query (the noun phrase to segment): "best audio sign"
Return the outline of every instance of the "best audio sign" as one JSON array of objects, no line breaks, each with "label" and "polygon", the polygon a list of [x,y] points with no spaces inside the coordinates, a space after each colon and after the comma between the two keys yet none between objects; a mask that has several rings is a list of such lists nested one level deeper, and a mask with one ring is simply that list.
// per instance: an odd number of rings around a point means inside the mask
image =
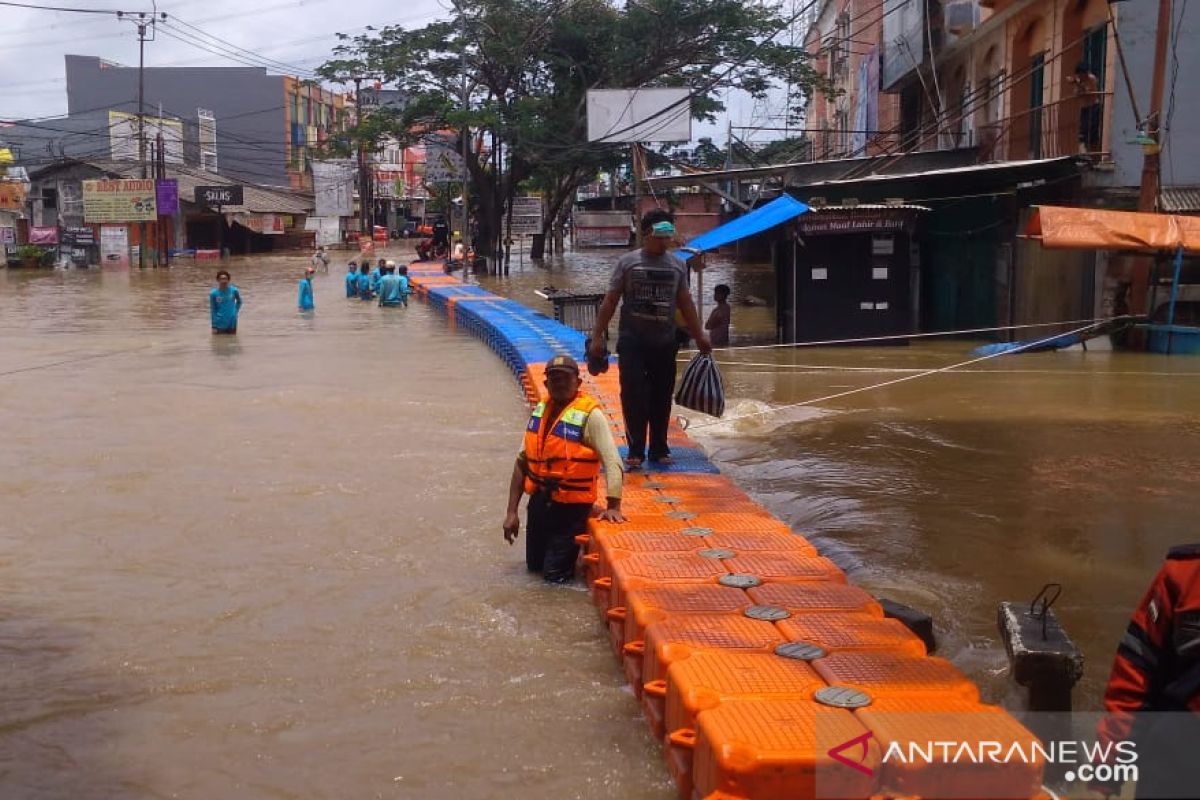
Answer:
[{"label": "best audio sign", "polygon": [[114,180],[86,180],[82,182],[84,214],[84,222],[91,223],[134,222],[154,221],[157,216],[155,186],[154,180],[118,179]]},{"label": "best audio sign", "polygon": [[243,204],[243,187],[239,185],[225,185],[221,186],[197,186],[195,190],[195,200],[197,204],[208,207],[239,206]]}]

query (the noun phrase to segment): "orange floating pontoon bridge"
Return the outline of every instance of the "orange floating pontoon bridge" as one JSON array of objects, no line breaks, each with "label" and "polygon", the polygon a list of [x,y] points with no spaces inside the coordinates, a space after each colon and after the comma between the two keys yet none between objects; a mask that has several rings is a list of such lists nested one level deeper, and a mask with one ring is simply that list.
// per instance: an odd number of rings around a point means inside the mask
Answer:
[{"label": "orange floating pontoon bridge", "polygon": [[[879,602],[855,586],[805,539],[752,500],[717,469],[681,428],[671,425],[672,465],[650,464],[626,476],[622,507],[629,519],[624,525],[592,521],[581,543],[580,568],[612,644],[652,732],[661,740],[668,770],[683,800],[786,800],[914,796],[1038,798],[1043,765],[1022,763],[959,766],[937,759],[888,763],[888,746],[908,741],[965,740],[982,735],[1005,743],[1031,741],[1033,736],[1002,709],[980,703],[977,687],[947,661],[927,655],[923,641],[894,619],[885,618]],[[454,329],[481,338],[509,365],[530,405],[543,398],[544,363],[561,351],[582,357],[585,336],[531,309],[445,275],[440,264],[417,262],[408,271],[418,297],[452,317]],[[618,365],[601,376],[583,375],[585,389],[604,405],[621,445]],[[1037,234],[1059,243],[1081,239],[1075,223],[1044,208]],[[1114,241],[1168,242],[1173,235],[1191,235],[1190,228],[1122,230],[1112,226],[1105,235]]]}]

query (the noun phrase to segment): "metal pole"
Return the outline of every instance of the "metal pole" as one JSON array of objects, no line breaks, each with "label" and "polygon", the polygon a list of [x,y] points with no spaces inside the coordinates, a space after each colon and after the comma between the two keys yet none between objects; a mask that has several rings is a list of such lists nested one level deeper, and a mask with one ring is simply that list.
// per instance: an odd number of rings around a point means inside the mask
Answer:
[{"label": "metal pole", "polygon": [[[464,243],[464,254],[462,266],[462,281],[466,283],[468,270],[467,264],[468,258],[466,254],[469,249],[469,180],[470,172],[468,166],[470,130],[465,116],[462,128],[462,202],[463,206],[462,217],[462,227],[460,231],[460,241]],[[466,67],[466,46],[464,38],[462,81],[462,101],[464,115],[469,114],[469,94]]]},{"label": "metal pole", "polygon": [[363,78],[356,75],[353,79],[355,86],[355,102],[356,118],[355,123],[358,128],[357,146],[358,185],[360,201],[360,252],[364,251],[365,244],[363,238],[369,240],[371,233],[368,220],[368,199],[366,187],[366,171],[365,150],[363,144],[361,128],[362,122],[361,84]]},{"label": "metal pole", "polygon": [[[1171,25],[1171,0],[1159,0],[1159,5],[1153,73],[1149,111],[1145,121],[1147,135],[1154,143],[1144,145],[1144,155],[1138,211],[1150,213],[1156,212],[1160,185],[1161,117]],[[1149,258],[1135,259],[1132,277],[1130,309],[1133,314],[1146,314],[1147,292],[1149,281]]]},{"label": "metal pole", "polygon": [[633,216],[635,231],[635,241],[637,246],[641,247],[643,239],[640,221],[640,168],[639,164],[640,146],[637,142],[631,145],[632,162],[631,167],[633,190]]},{"label": "metal pole", "polygon": [[[144,116],[144,46],[147,25],[142,21],[137,24],[139,43],[138,96],[138,140],[140,171],[141,179],[147,179],[146,146]],[[146,234],[146,223],[142,222],[139,229],[139,268],[144,268],[145,264]],[[144,20],[145,14],[139,14],[139,19]]]}]

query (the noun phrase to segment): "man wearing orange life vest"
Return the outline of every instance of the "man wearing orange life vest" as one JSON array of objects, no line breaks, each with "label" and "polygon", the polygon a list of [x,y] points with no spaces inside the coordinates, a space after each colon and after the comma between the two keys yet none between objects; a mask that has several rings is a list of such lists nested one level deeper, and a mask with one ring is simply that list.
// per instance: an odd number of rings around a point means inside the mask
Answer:
[{"label": "man wearing orange life vest", "polygon": [[530,571],[541,572],[546,583],[562,583],[572,580],[578,549],[573,537],[584,532],[597,495],[597,486],[601,463],[606,471],[607,507],[597,513],[601,519],[618,523],[626,521],[620,510],[623,471],[608,421],[596,400],[580,391],[579,365],[569,355],[557,355],[546,364],[546,384],[550,400],[538,404],[531,414],[511,478],[507,511],[503,526],[504,539],[512,545],[519,533],[518,507],[522,493],[531,495],[527,511],[526,562]]},{"label": "man wearing orange life vest", "polygon": [[[1102,744],[1131,739],[1137,743],[1137,798],[1175,798],[1194,797],[1200,789],[1200,643],[1200,543],[1175,547],[1168,552],[1166,560],[1134,613],[1116,654],[1104,700],[1106,716],[1099,725],[1098,737]],[[1107,795],[1116,795],[1118,786],[1094,782],[1093,788]]]}]

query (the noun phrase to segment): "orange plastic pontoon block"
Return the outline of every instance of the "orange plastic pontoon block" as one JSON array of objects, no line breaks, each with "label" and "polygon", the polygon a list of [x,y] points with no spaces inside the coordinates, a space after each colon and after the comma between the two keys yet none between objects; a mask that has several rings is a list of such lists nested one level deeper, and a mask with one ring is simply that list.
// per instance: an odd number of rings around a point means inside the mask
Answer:
[{"label": "orange plastic pontoon block", "polygon": [[[853,712],[861,724],[871,731],[885,757],[879,772],[881,787],[892,793],[934,797],[980,798],[989,797],[1039,797],[1044,765],[1036,737],[1002,709],[952,697],[918,696],[876,698],[869,705]],[[951,743],[951,747],[930,746],[938,741]],[[970,750],[959,749],[964,743]]]},{"label": "orange plastic pontoon block", "polygon": [[895,619],[882,619],[866,613],[854,612],[850,613],[824,613],[798,614],[775,623],[783,636],[789,640],[817,645],[829,652],[854,651],[890,651],[917,657],[927,655],[923,642]]},{"label": "orange plastic pontoon block", "polygon": [[671,734],[680,731],[689,731],[693,734],[698,714],[731,699],[789,699],[810,700],[813,692],[826,685],[808,663],[768,653],[722,652],[700,652],[671,666],[665,681],[647,683],[644,688],[647,696],[662,691],[665,695],[665,745],[668,768],[676,782],[680,798],[686,800],[692,796],[692,751],[688,748],[671,746]]},{"label": "orange plastic pontoon block", "polygon": [[608,617],[610,630],[619,626],[621,643],[643,640],[645,628],[651,624],[673,616],[688,614],[709,614],[740,613],[752,604],[746,592],[740,589],[722,586],[715,583],[698,584],[672,584],[634,589],[626,595],[625,606],[610,609]]},{"label": "orange plastic pontoon block", "polygon": [[916,695],[932,695],[957,698],[970,702],[980,702],[978,687],[949,662],[944,659],[932,656],[917,657],[895,652],[857,652],[845,651],[832,653],[812,662],[813,668],[830,685],[848,686],[861,690],[873,698]]},{"label": "orange plastic pontoon block", "polygon": [[795,613],[848,611],[865,613],[880,618],[884,616],[882,608],[874,598],[859,587],[839,582],[827,581],[808,581],[804,582],[767,582],[746,591],[756,604],[781,607]]},{"label": "orange plastic pontoon block", "polygon": [[[821,706],[810,700],[746,700],[734,699],[699,714],[694,737],[684,732],[672,734],[671,745],[694,748],[693,767],[693,797],[703,800],[787,800],[794,798],[868,798],[874,793],[881,752],[868,731],[849,711]],[[846,760],[856,762],[858,769],[835,759],[828,751],[844,743],[852,743],[845,752]]]},{"label": "orange plastic pontoon block", "polygon": [[[784,640],[772,622],[752,619],[741,614],[685,615],[671,617],[646,627],[640,673],[626,669],[627,677],[640,679],[642,688],[649,684],[661,687],[671,665],[688,658],[695,653],[707,651],[771,653]],[[653,734],[661,739],[665,731],[665,692],[655,690],[648,694],[638,693]],[[627,653],[638,643],[626,644]]]}]

